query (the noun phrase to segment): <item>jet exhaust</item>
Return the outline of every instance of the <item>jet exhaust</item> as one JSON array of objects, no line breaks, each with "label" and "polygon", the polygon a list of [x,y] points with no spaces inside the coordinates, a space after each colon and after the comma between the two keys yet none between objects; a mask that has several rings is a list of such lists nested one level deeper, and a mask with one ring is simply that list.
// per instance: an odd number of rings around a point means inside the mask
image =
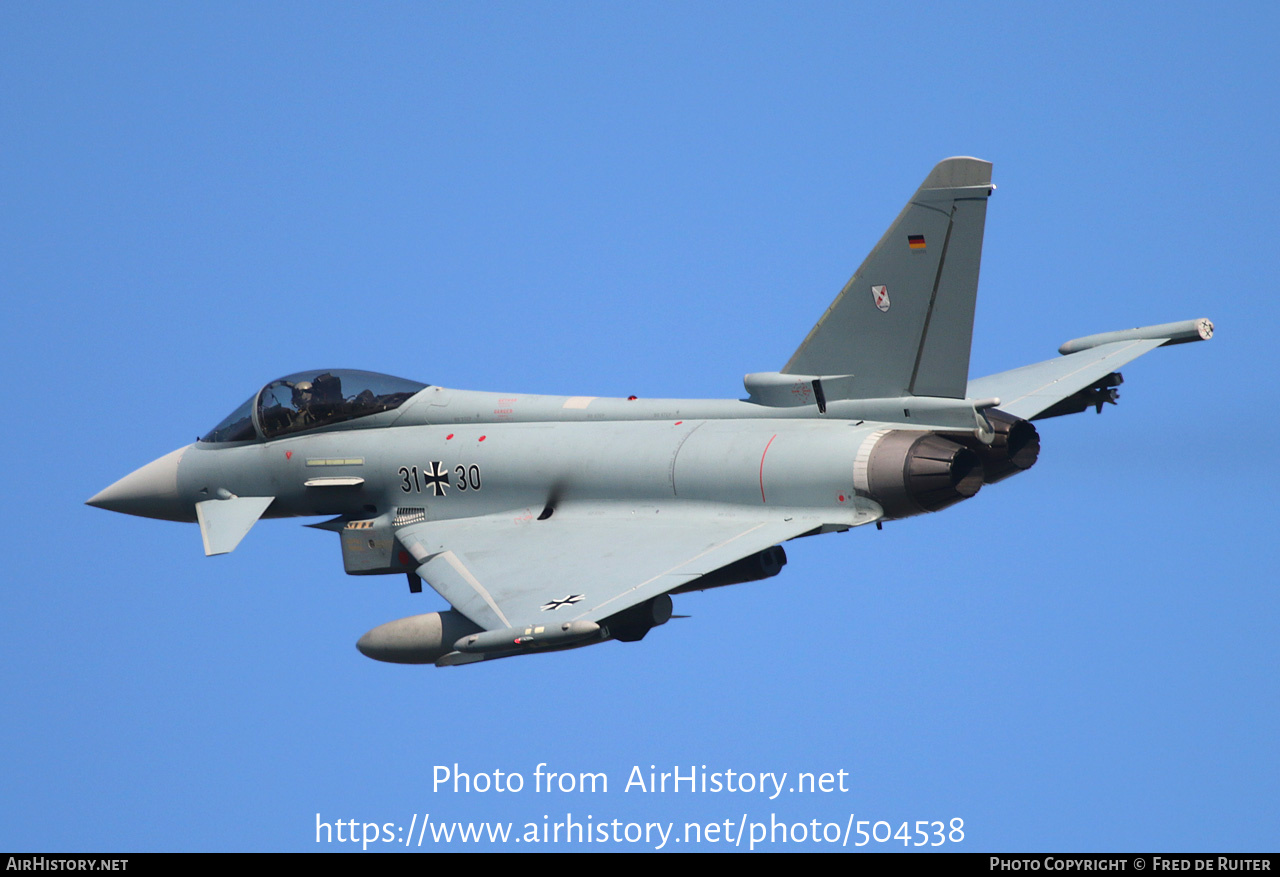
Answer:
[{"label": "jet exhaust", "polygon": [[1032,467],[1037,460],[1040,450],[1040,439],[1036,427],[1030,422],[996,409],[989,409],[984,412],[995,433],[995,439],[988,445],[970,437],[963,443],[977,454],[982,463],[984,482],[988,484],[995,483]]},{"label": "jet exhaust", "polygon": [[882,430],[870,435],[859,450],[854,471],[855,486],[883,506],[886,519],[897,519],[940,510],[976,494],[984,482],[984,468],[980,456],[968,447],[937,434],[902,430]]}]

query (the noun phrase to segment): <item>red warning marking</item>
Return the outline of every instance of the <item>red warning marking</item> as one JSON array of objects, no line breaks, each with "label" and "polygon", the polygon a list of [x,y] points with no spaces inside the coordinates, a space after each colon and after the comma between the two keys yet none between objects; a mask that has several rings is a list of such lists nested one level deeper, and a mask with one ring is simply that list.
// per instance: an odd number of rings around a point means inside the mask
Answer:
[{"label": "red warning marking", "polygon": [[674,425],[680,425],[684,422],[682,421],[676,421]]},{"label": "red warning marking", "polygon": [[842,494],[838,496],[838,500],[841,502],[845,502],[845,496]]},{"label": "red warning marking", "polygon": [[776,434],[774,434],[766,445],[761,458],[759,475],[760,487],[762,499],[762,503],[767,502],[763,485],[763,469],[765,456],[774,439],[776,439]]},{"label": "red warning marking", "polygon": [[410,560],[409,554],[405,551],[401,550],[398,556],[399,562],[403,565],[408,565]]},{"label": "red warning marking", "polygon": [[486,437],[486,436],[483,435],[479,437],[478,441],[482,442],[485,441]]},{"label": "red warning marking", "polygon": [[285,452],[286,460],[292,459],[291,458],[292,454],[292,450],[286,450]]},{"label": "red warning marking", "polygon": [[455,435],[451,433],[446,436],[446,440],[451,440],[454,436]]}]

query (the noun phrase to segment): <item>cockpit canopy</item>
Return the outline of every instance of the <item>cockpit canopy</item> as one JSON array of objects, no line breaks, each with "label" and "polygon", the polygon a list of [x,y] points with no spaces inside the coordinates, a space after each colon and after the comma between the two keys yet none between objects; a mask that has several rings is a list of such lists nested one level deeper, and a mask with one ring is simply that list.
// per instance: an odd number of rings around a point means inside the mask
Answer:
[{"label": "cockpit canopy", "polygon": [[219,443],[272,439],[395,409],[428,385],[379,373],[354,370],[325,370],[299,372],[269,383],[234,411],[202,438],[202,442]]}]

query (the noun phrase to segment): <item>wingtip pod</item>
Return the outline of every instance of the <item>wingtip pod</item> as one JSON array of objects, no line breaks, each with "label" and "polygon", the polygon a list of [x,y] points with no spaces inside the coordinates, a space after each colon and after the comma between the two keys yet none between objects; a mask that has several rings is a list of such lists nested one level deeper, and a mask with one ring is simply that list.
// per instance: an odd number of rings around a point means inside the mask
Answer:
[{"label": "wingtip pod", "polygon": [[991,186],[992,166],[991,162],[968,156],[958,156],[945,159],[938,163],[926,178],[921,187],[926,189],[937,188],[964,188],[984,186]]},{"label": "wingtip pod", "polygon": [[1166,345],[1208,340],[1214,335],[1214,325],[1208,318],[1199,318],[1191,320],[1096,334],[1067,341],[1059,347],[1058,352],[1064,356],[1090,349],[1104,344],[1123,341],[1148,340],[1164,339]]}]

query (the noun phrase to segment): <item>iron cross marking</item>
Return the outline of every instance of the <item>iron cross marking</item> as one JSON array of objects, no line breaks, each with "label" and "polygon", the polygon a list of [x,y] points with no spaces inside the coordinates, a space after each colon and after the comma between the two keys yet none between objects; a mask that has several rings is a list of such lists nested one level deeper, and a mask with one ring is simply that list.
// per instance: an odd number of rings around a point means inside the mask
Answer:
[{"label": "iron cross marking", "polygon": [[441,469],[441,461],[431,461],[431,472],[429,474],[424,465],[423,474],[424,490],[426,485],[432,488],[434,496],[440,496],[445,494],[445,489],[446,485],[450,485],[449,476],[447,468]]},{"label": "iron cross marking", "polygon": [[584,595],[578,594],[570,594],[564,598],[552,600],[545,604],[541,607],[542,611],[553,611],[567,605],[572,605],[582,600]]}]

